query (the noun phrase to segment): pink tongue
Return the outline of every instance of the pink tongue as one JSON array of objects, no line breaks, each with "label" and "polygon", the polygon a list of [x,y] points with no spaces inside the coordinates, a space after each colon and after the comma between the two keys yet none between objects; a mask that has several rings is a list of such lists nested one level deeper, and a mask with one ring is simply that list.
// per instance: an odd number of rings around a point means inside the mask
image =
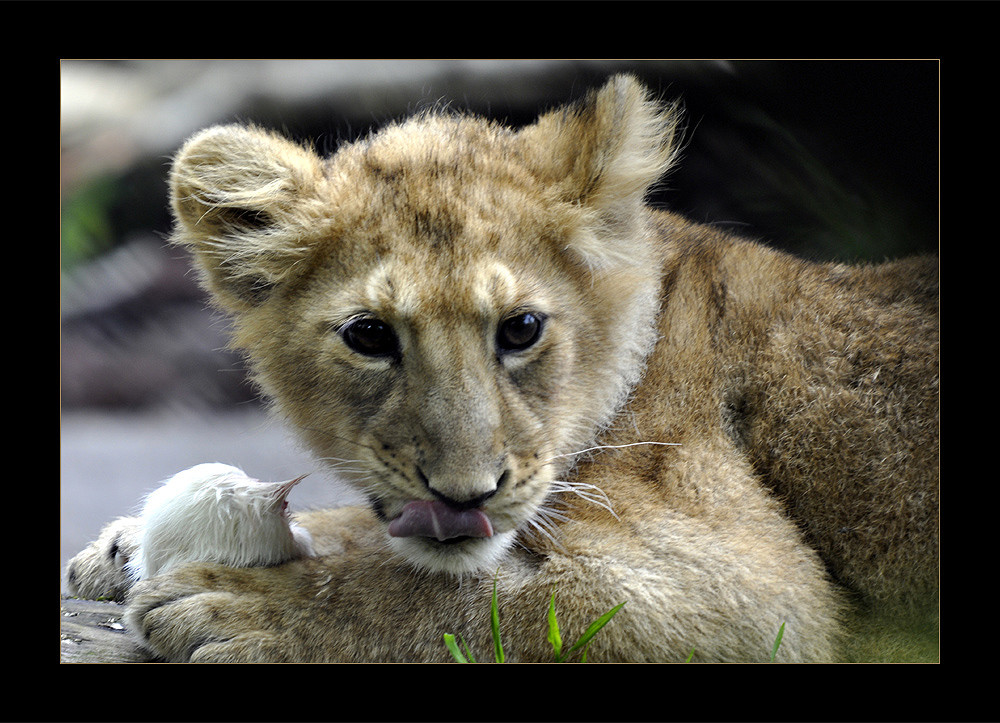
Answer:
[{"label": "pink tongue", "polygon": [[440,541],[462,536],[475,537],[491,537],[493,533],[492,525],[488,517],[480,509],[457,510],[437,500],[431,501],[413,501],[404,506],[402,514],[391,522],[388,529],[389,534],[394,537],[407,537],[412,536],[433,537]]}]

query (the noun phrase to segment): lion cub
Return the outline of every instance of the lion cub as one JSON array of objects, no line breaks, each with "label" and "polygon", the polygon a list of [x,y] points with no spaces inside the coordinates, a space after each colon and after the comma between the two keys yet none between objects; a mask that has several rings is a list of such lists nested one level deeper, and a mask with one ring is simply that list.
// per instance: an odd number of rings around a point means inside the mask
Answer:
[{"label": "lion cub", "polygon": [[628,604],[590,645],[589,659],[613,661],[726,661],[766,660],[784,623],[779,661],[856,660],[859,623],[914,620],[902,633],[936,631],[939,448],[937,262],[929,257],[862,267],[809,263],[645,205],[644,196],[676,160],[678,112],[655,101],[633,78],[623,76],[519,131],[461,114],[427,112],[345,146],[329,159],[260,128],[227,125],[199,132],[178,153],[170,176],[176,243],[191,250],[214,301],[233,318],[233,345],[245,351],[260,389],[320,458],[340,465],[370,503],[301,519],[325,553],[265,569],[193,564],[138,584],[129,594],[128,625],[158,656],[178,660],[447,661],[442,633],[460,634],[479,652],[489,649],[489,597],[497,574],[507,659],[550,660],[543,619],[554,590],[568,635],[622,601]]}]

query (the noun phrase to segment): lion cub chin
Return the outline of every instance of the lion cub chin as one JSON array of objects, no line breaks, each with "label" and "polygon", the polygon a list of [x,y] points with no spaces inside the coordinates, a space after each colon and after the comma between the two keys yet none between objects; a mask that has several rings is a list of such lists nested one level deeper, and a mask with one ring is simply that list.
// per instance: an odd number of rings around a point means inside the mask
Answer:
[{"label": "lion cub chin", "polygon": [[390,538],[390,546],[398,554],[419,569],[461,575],[466,573],[494,571],[503,560],[508,549],[515,539],[516,531],[511,530],[506,532],[497,533],[488,538],[473,539],[467,538],[442,542],[435,539],[426,537]]}]

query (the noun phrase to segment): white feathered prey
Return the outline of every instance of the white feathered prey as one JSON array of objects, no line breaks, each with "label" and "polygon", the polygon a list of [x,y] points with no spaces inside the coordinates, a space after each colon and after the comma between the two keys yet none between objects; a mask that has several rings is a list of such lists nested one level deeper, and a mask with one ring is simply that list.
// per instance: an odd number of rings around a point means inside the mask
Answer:
[{"label": "white feathered prey", "polygon": [[305,476],[282,482],[265,482],[250,477],[240,469],[220,463],[205,463],[175,474],[145,499],[141,517],[143,527],[139,552],[130,559],[126,566],[127,573],[136,580],[146,579],[165,572],[181,564],[194,561],[213,562],[238,567],[267,566],[314,554],[310,534],[291,520],[287,507],[287,495]]}]

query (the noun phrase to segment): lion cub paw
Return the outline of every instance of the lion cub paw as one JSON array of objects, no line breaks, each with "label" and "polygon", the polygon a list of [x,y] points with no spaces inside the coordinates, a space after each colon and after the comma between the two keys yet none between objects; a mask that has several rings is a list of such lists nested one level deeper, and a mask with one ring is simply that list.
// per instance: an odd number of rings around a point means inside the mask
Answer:
[{"label": "lion cub paw", "polygon": [[67,588],[72,595],[88,599],[107,599],[122,602],[135,582],[133,574],[127,567],[128,562],[139,550],[142,527],[139,518],[122,517],[105,526],[96,540],[70,560],[66,569]]},{"label": "lion cub paw", "polygon": [[275,600],[247,583],[257,569],[248,571],[249,577],[245,580],[238,571],[210,564],[194,564],[137,584],[130,595],[125,617],[126,627],[151,651],[165,660],[176,662],[287,662],[301,657],[302,652],[290,644],[296,637],[281,603],[284,597]]}]

